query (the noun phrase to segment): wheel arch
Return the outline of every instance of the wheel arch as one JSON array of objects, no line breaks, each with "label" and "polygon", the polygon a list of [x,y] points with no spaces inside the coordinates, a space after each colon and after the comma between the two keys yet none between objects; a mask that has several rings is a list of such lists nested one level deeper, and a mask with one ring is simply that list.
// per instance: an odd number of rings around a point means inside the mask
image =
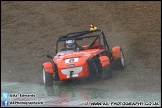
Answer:
[{"label": "wheel arch", "polygon": [[43,62],[43,67],[45,71],[45,72],[50,73],[54,73],[54,68],[53,63],[49,62],[45,62],[44,64]]},{"label": "wheel arch", "polygon": [[119,59],[121,55],[121,50],[123,49],[119,46],[116,46],[112,48],[111,51],[112,55],[112,59],[115,60]]}]

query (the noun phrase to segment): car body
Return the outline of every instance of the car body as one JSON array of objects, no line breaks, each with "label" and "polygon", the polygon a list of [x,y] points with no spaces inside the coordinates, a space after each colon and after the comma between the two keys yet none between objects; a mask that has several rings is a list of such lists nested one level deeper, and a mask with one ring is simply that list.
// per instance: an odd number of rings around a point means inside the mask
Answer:
[{"label": "car body", "polygon": [[[111,64],[115,62],[116,62],[117,67],[123,69],[124,67],[124,55],[122,50],[120,46],[116,46],[110,49],[103,31],[99,29],[95,29],[97,30],[89,31],[91,30],[78,32],[70,33],[64,36],[61,36],[57,39],[56,44],[56,55],[53,56],[47,55],[47,57],[52,59],[53,62],[47,62],[43,63],[43,80],[45,85],[48,86],[52,86],[53,84],[53,80],[58,81],[64,81],[72,79],[78,79],[87,78],[92,79],[97,77],[100,78],[110,78],[111,76],[111,68],[112,68]],[[82,50],[61,50],[65,45],[65,41],[69,39],[74,39],[81,44]],[[63,43],[60,46],[59,43]]]}]

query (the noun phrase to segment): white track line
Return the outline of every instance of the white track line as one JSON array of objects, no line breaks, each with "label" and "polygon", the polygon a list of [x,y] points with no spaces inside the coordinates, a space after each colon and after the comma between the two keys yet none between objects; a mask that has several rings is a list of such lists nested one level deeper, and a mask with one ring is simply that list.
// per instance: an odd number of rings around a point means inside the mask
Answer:
[{"label": "white track line", "polygon": [[17,84],[19,83],[6,83],[8,84],[4,83],[6,84],[1,83],[1,86],[5,86]]}]

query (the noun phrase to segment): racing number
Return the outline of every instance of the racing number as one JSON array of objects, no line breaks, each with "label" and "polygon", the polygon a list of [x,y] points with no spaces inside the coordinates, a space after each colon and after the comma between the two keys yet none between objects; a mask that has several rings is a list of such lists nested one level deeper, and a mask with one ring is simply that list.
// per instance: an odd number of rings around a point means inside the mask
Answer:
[{"label": "racing number", "polygon": [[65,63],[78,62],[78,59],[80,58],[68,58],[70,59],[66,59],[65,62]]},{"label": "racing number", "polygon": [[74,62],[74,58],[71,58],[70,60],[69,58],[69,62]]}]

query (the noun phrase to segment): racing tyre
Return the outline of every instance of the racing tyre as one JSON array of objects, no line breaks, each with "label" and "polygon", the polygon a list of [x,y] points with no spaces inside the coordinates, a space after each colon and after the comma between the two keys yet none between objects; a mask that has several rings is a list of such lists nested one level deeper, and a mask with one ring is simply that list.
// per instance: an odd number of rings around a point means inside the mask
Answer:
[{"label": "racing tyre", "polygon": [[121,48],[120,53],[120,57],[117,61],[117,68],[120,69],[124,69],[125,64],[124,61],[124,54]]},{"label": "racing tyre", "polygon": [[45,86],[53,86],[53,74],[51,73],[47,73],[44,68],[44,66],[42,70],[43,70],[43,81]]},{"label": "racing tyre", "polygon": [[99,59],[97,58],[93,59],[87,61],[89,68],[89,73],[90,71],[89,76],[89,80],[93,81],[94,80],[95,80],[101,76],[100,74],[102,74],[102,66]]},{"label": "racing tyre", "polygon": [[103,70],[101,78],[106,79],[111,79],[112,78],[112,74],[111,65],[107,65],[109,66],[103,67]]},{"label": "racing tyre", "polygon": [[60,81],[60,79],[58,73],[56,64],[54,62],[54,68],[56,69],[54,73],[54,81]]}]

